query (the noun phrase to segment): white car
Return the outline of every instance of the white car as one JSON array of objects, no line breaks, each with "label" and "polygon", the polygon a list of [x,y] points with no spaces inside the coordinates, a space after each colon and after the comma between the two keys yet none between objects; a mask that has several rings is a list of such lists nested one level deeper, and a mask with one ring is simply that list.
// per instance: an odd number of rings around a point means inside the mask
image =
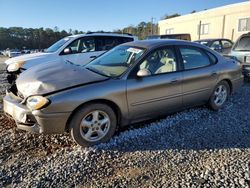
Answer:
[{"label": "white car", "polygon": [[[58,41],[51,46],[44,52],[37,53],[24,55],[6,60],[4,64],[7,64],[7,72],[13,75],[8,78],[14,79],[13,74],[17,75],[24,70],[29,69],[29,68],[39,64],[44,63],[63,61],[69,61],[75,64],[84,65],[86,64],[96,57],[102,54],[108,50],[120,44],[136,40],[138,40],[137,37],[133,36],[129,34],[101,33],[89,33],[83,34],[69,36],[62,39]],[[10,83],[13,81],[8,79]]]},{"label": "white car", "polygon": [[8,51],[8,57],[11,58],[16,57],[22,55],[20,51],[12,50],[14,51]]}]

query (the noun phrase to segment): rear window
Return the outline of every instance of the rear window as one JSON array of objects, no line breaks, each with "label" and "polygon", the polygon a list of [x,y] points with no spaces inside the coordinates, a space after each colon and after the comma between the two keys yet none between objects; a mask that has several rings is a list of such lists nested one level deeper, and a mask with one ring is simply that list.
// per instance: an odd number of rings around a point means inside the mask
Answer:
[{"label": "rear window", "polygon": [[237,51],[250,51],[250,36],[245,36],[241,38],[235,45],[234,50]]}]

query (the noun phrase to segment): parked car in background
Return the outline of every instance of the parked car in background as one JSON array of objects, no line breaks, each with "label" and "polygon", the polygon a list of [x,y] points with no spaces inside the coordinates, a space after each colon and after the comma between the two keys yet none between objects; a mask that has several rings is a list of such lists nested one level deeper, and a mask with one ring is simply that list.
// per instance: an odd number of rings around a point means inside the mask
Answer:
[{"label": "parked car in background", "polygon": [[22,53],[18,50],[14,49],[16,50],[10,50],[7,52],[7,56],[10,58],[16,57],[22,55]]},{"label": "parked car in background", "polygon": [[214,50],[224,55],[225,53],[225,55],[229,54],[233,45],[233,42],[230,40],[228,39],[219,38],[215,39],[205,39],[194,41],[195,42],[199,43],[203,45],[205,45]]},{"label": "parked car in background", "polygon": [[204,104],[208,104],[214,111],[222,108],[230,94],[237,90],[241,86],[243,77],[240,64],[235,61],[226,59],[205,46],[190,42],[178,40],[147,40],[127,43],[116,47],[84,66],[65,60],[55,63],[40,64],[22,73],[17,80],[15,85],[9,90],[4,98],[4,111],[15,120],[19,129],[40,133],[57,133],[70,132],[72,137],[79,145],[88,146],[108,141],[113,135],[118,127],[153,118],[194,106]]},{"label": "parked car in background", "polygon": [[248,79],[250,78],[250,33],[246,33],[248,34],[244,34],[241,36],[239,38],[235,43],[231,50],[230,55],[236,57],[238,61],[240,61],[242,63],[243,67],[243,72],[244,76]]},{"label": "parked car in background", "polygon": [[31,52],[31,50],[25,49],[26,50],[22,50],[21,53],[24,54],[30,54]]},{"label": "parked car in background", "polygon": [[137,37],[127,34],[105,33],[88,33],[84,34],[69,36],[64,38],[58,41],[43,52],[31,54],[24,55],[19,57],[6,60],[5,62],[7,65],[7,71],[10,75],[8,76],[8,80],[11,84],[16,78],[16,76],[25,70],[42,63],[50,62],[50,63],[67,60],[72,62],[76,64],[83,65],[88,63],[96,57],[100,55],[114,47],[120,44],[132,41],[137,40]]},{"label": "parked car in background", "polygon": [[149,36],[146,38],[147,40],[154,39],[175,39],[184,40],[191,41],[191,35],[189,34],[167,34],[165,35],[153,35]]}]

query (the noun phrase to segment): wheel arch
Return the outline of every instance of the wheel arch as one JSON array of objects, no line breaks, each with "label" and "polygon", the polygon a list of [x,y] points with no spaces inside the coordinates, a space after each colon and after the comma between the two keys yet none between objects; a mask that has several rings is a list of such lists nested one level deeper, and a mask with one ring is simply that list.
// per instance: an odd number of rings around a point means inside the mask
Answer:
[{"label": "wheel arch", "polygon": [[233,86],[231,80],[227,78],[223,79],[219,82],[219,83],[223,81],[225,81],[229,86],[230,92],[230,96],[233,92]]},{"label": "wheel arch", "polygon": [[107,105],[112,108],[117,118],[117,126],[118,124],[117,129],[120,126],[122,114],[120,109],[118,105],[112,101],[111,100],[103,99],[96,99],[92,100],[85,102],[81,104],[72,111],[67,121],[65,129],[66,132],[69,132],[70,126],[70,122],[72,118],[76,112],[77,111],[81,108],[87,105],[96,103],[100,104],[104,104]]}]

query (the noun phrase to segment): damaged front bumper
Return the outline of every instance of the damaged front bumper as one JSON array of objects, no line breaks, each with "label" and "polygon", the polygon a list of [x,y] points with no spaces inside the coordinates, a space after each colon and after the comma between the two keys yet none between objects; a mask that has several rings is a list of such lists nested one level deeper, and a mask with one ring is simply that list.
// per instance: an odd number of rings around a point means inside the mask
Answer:
[{"label": "damaged front bumper", "polygon": [[3,100],[3,108],[5,113],[16,121],[17,128],[23,130],[36,133],[55,134],[57,134],[64,133],[66,128],[67,121],[70,115],[70,113],[45,113],[40,110],[31,111],[26,105],[22,104],[21,105],[22,99],[18,97],[11,92],[7,92],[6,95]]}]

